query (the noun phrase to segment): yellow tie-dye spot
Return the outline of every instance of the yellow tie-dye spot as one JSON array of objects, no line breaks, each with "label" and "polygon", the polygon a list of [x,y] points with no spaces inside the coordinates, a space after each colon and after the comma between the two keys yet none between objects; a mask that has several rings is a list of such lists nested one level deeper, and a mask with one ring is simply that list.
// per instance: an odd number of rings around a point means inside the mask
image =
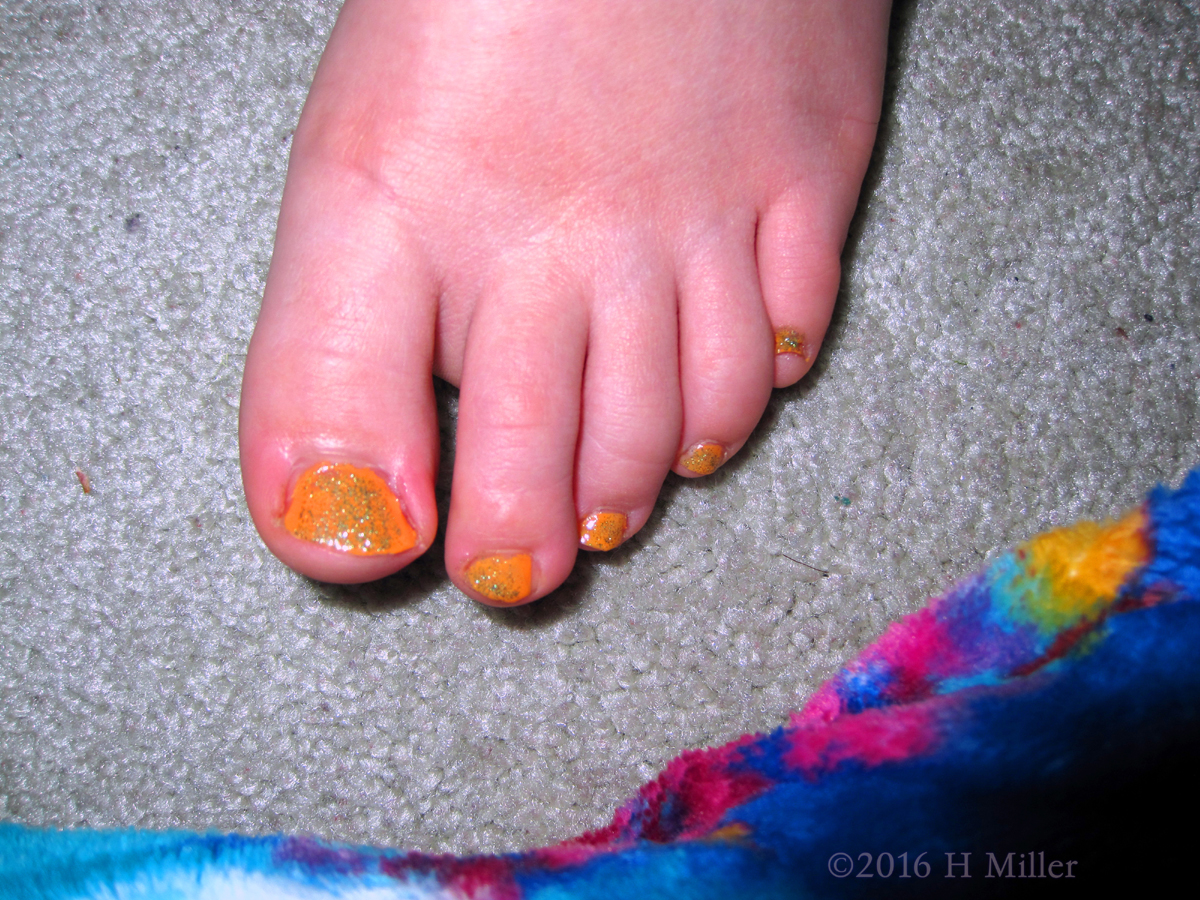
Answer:
[{"label": "yellow tie-dye spot", "polygon": [[1058,630],[1084,619],[1092,619],[1114,601],[1120,588],[1134,570],[1148,562],[1152,550],[1144,534],[1146,519],[1144,509],[1136,509],[1118,521],[1101,524],[1086,522],[1049,532],[1032,539],[1024,546],[1030,574],[1045,580],[1046,591],[1036,591],[1038,609],[1028,609],[1040,627]]}]

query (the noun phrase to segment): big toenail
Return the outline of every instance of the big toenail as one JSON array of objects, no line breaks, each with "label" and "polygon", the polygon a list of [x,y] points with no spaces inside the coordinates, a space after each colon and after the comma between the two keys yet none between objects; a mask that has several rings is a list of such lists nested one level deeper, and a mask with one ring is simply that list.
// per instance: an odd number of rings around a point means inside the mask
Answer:
[{"label": "big toenail", "polygon": [[581,521],[579,526],[580,542],[582,547],[603,551],[612,550],[622,542],[628,523],[627,515],[618,512],[600,511],[591,514]]},{"label": "big toenail", "polygon": [[792,328],[780,328],[775,330],[775,354],[778,355],[791,353],[799,355],[802,359],[808,360],[808,349],[805,337],[802,333]]},{"label": "big toenail", "polygon": [[350,464],[321,462],[304,471],[296,483],[283,522],[287,531],[298,538],[358,556],[399,554],[410,549],[416,544],[417,534],[406,518],[397,498],[381,477],[372,470]]},{"label": "big toenail", "polygon": [[698,475],[707,475],[713,473],[725,460],[725,450],[721,444],[710,441],[705,441],[694,446],[680,457],[679,464],[691,472]]},{"label": "big toenail", "polygon": [[521,601],[532,592],[532,559],[528,554],[518,553],[510,555],[496,555],[479,558],[470,563],[466,570],[466,577],[472,588],[484,597],[504,603],[512,604]]}]

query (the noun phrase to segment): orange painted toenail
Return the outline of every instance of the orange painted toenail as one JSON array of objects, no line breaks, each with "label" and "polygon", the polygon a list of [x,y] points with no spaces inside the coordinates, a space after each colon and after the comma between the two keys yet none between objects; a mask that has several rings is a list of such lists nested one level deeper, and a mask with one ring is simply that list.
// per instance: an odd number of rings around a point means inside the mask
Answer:
[{"label": "orange painted toenail", "polygon": [[416,543],[416,533],[404,515],[397,498],[381,477],[372,470],[348,464],[321,462],[302,472],[295,486],[283,523],[286,530],[295,537],[359,556],[398,554],[411,549]]},{"label": "orange painted toenail", "polygon": [[527,554],[520,553],[511,555],[498,555],[479,558],[469,564],[466,570],[467,579],[473,589],[488,599],[510,604],[519,602],[529,595],[532,589],[532,558]]},{"label": "orange painted toenail", "polygon": [[725,450],[718,442],[706,441],[696,445],[680,457],[679,464],[689,471],[699,475],[707,475],[713,473],[725,460]]},{"label": "orange painted toenail", "polygon": [[791,328],[780,328],[775,331],[775,351],[776,355],[791,353],[799,355],[803,359],[808,360],[808,349],[805,337],[801,332]]},{"label": "orange painted toenail", "polygon": [[579,527],[580,543],[583,547],[603,551],[612,550],[622,542],[628,523],[626,515],[616,512],[601,511],[593,513],[581,521]]}]

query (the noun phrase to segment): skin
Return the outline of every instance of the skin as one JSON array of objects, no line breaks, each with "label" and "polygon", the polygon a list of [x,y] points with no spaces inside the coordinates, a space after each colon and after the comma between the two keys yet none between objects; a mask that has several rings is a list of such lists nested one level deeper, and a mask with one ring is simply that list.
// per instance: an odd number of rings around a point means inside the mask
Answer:
[{"label": "skin", "polygon": [[[318,580],[359,583],[395,572],[429,548],[438,527],[433,487],[438,455],[432,375],[460,386],[458,441],[446,538],[446,569],[455,584],[480,602],[498,603],[473,589],[466,572],[474,559],[524,553],[532,560],[528,603],[563,583],[579,549],[581,523],[601,509],[626,515],[625,539],[645,524],[667,472],[695,478],[683,456],[698,444],[718,444],[722,463],[738,451],[761,415],[773,386],[791,385],[807,371],[826,331],[840,277],[839,258],[874,140],[880,106],[890,3],[882,0],[802,0],[737,4],[722,0],[568,2],[347,0],[324,54],[294,139],[272,264],[245,369],[240,426],[243,478],[251,514],[267,546],[290,567]],[[417,540],[398,555],[356,556],[293,536],[281,523],[300,472],[323,461],[368,467],[395,493]],[[776,353],[780,329],[800,337]]]}]

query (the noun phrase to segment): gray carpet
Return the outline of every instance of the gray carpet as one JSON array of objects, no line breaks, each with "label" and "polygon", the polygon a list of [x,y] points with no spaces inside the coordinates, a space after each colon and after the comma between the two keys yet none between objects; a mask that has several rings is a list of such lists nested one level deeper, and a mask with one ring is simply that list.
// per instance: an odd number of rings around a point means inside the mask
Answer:
[{"label": "gray carpet", "polygon": [[[1200,3],[1163,0],[916,0],[896,15],[884,127],[848,248],[841,306],[816,374],[777,396],[744,453],[706,482],[670,481],[652,523],[618,553],[583,557],[567,586],[536,606],[502,613],[474,605],[448,585],[438,547],[405,574],[351,590],[315,584],[286,571],[260,544],[245,508],[237,463],[236,420],[241,365],[259,301],[293,128],[337,3],[126,0],[85,4],[7,0],[0,9],[0,819],[40,825],[312,832],[330,838],[434,850],[509,850],[552,841],[604,823],[614,807],[679,751],[777,725],[856,649],[998,549],[1073,518],[1118,513],[1157,481],[1175,482],[1200,459],[1197,431],[1200,136]],[[453,438],[454,391],[440,391],[446,437]]]}]

